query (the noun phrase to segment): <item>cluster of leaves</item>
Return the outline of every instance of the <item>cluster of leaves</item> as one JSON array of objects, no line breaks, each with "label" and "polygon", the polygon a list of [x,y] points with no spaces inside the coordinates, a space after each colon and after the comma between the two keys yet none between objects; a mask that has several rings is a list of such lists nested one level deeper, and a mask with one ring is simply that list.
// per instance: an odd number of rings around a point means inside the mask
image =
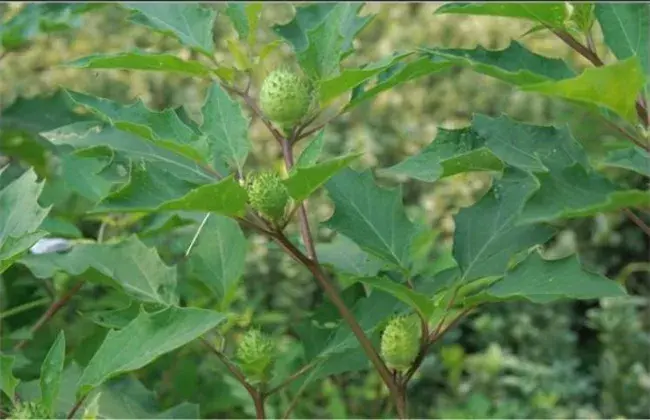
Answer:
[{"label": "cluster of leaves", "polygon": [[[525,5],[485,3],[444,5],[437,13],[485,14],[532,20],[538,30],[550,30],[597,65],[579,73],[562,61],[536,54],[515,41],[504,50],[423,48],[396,53],[377,62],[349,69],[340,63],[353,52],[353,39],[373,18],[359,15],[362,4],[336,3],[299,6],[291,22],[273,27],[280,39],[292,47],[301,71],[314,82],[321,111],[344,99],[337,116],[400,84],[460,65],[533,92],[563,98],[592,110],[620,127],[634,144],[613,151],[596,166],[567,128],[526,124],[504,116],[475,115],[468,128],[442,129],[423,151],[377,174],[399,175],[430,183],[459,173],[483,171],[493,174],[493,185],[475,204],[458,212],[450,263],[422,265],[417,251],[430,229],[409,221],[402,203],[402,190],[381,188],[369,169],[359,172],[349,168],[360,154],[353,153],[326,160],[321,159],[326,123],[317,112],[286,132],[273,126],[260,111],[250,93],[249,74],[258,71],[267,53],[278,44],[257,45],[255,36],[262,9],[260,4],[228,4],[224,9],[239,37],[229,42],[233,66],[215,62],[213,32],[217,11],[193,3],[173,4],[120,3],[131,12],[131,21],[171,36],[196,54],[197,59],[183,59],[173,53],[132,51],[115,54],[93,54],[67,64],[77,68],[176,72],[211,80],[198,122],[183,108],[154,111],[139,101],[129,105],[66,89],[49,98],[21,99],[3,110],[0,137],[10,157],[29,135],[57,158],[57,169],[39,181],[43,168],[31,159],[13,163],[0,172],[4,187],[0,192],[0,207],[8,210],[0,215],[0,273],[17,263],[40,279],[51,279],[64,272],[77,282],[60,296],[57,306],[82,287],[92,284],[118,291],[123,302],[101,317],[109,332],[85,367],[65,362],[65,334],[60,333],[43,363],[40,382],[18,386],[20,396],[34,395],[51,415],[65,410],[72,417],[86,401],[95,402],[100,412],[114,391],[108,379],[142,368],[162,356],[216,329],[223,335],[233,326],[228,321],[233,294],[244,269],[247,241],[240,224],[268,235],[315,275],[331,299],[295,329],[303,342],[303,367],[294,374],[272,375],[269,390],[253,387],[222,351],[205,341],[250,392],[261,415],[265,397],[290,383],[296,387],[338,373],[366,369],[370,362],[381,372],[387,369],[374,350],[383,326],[396,313],[417,313],[422,323],[422,345],[410,369],[396,376],[382,375],[402,415],[399,398],[433,342],[461,318],[486,303],[517,300],[545,303],[563,299],[589,299],[626,295],[622,285],[584,269],[576,256],[558,260],[545,260],[541,247],[554,237],[553,221],[649,206],[650,193],[617,185],[596,169],[609,166],[627,169],[647,176],[647,90],[650,7],[638,4],[606,5],[552,3]],[[324,226],[337,233],[336,242],[314,248],[303,229],[303,251],[276,226],[264,225],[248,208],[248,191],[239,181],[247,172],[249,118],[241,104],[253,110],[283,147],[287,175],[283,181],[295,209],[289,213],[306,221],[299,206],[323,186],[336,209]],[[163,214],[167,230],[201,221],[182,261],[170,267],[144,239],[162,225],[135,229],[136,223],[151,214]],[[5,49],[24,44],[35,22],[24,13],[50,16],[48,5],[31,5],[8,23],[1,33]],[[186,306],[179,282],[181,272],[209,292],[218,310]],[[77,215],[102,220],[102,226],[122,224],[117,234],[86,240],[70,220]],[[49,234],[73,238],[66,253],[29,254],[28,250]],[[600,23],[607,45],[619,61],[605,65],[589,45],[595,19]],[[2,391],[14,401],[18,380],[11,374],[16,354],[2,354]],[[339,294],[328,282],[324,267],[349,286]],[[317,133],[313,139],[293,164],[293,146]],[[55,209],[68,196],[80,201],[74,211]],[[182,405],[171,409],[175,415],[197,414],[197,406]],[[18,352],[27,339],[13,337]],[[132,382],[125,392],[142,385]]]}]

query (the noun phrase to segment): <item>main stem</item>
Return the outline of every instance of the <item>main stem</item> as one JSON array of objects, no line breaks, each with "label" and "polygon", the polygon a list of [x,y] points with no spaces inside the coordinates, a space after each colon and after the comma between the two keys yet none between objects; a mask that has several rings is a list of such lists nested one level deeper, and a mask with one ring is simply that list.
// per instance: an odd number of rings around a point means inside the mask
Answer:
[{"label": "main stem", "polygon": [[[281,233],[275,235],[275,239],[295,258],[308,268],[312,274],[317,280],[327,296],[337,309],[356,337],[364,351],[388,388],[396,406],[397,413],[400,418],[406,418],[406,412],[405,397],[394,380],[389,370],[377,352],[352,313],[345,304],[332,282],[328,279],[317,260],[315,249],[304,204],[301,204],[299,215],[301,234],[304,243],[307,250],[308,258],[298,249]],[[285,163],[288,171],[292,168],[294,162],[291,142],[287,138],[283,138],[281,143]]]}]

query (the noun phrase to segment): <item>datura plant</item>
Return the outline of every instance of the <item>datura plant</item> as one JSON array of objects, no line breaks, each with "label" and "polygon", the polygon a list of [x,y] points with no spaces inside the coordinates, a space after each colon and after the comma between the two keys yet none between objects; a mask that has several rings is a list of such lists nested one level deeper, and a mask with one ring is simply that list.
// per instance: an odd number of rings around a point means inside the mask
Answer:
[{"label": "datura plant", "polygon": [[[373,62],[352,65],[357,35],[372,24],[374,15],[362,13],[363,3],[329,3],[297,5],[290,21],[274,24],[264,20],[261,11],[279,4],[119,3],[92,6],[31,4],[10,18],[1,30],[3,57],[28,47],[33,35],[67,17],[81,18],[99,8],[123,8],[133,24],[172,38],[186,50],[99,52],[64,63],[72,72],[143,71],[179,73],[207,87],[198,117],[180,108],[153,111],[139,101],[129,105],[66,88],[49,97],[20,98],[2,110],[3,167],[0,171],[0,274],[20,269],[20,281],[3,283],[1,370],[2,411],[13,419],[57,416],[97,418],[180,416],[184,418],[214,417],[215,402],[195,404],[206,384],[188,396],[194,400],[163,411],[141,381],[151,381],[148,365],[167,366],[162,382],[178,377],[186,365],[221,371],[244,392],[256,417],[291,415],[307,386],[344,373],[370,371],[380,379],[395,417],[408,418],[409,384],[447,332],[489,304],[518,300],[544,304],[561,300],[589,300],[627,295],[625,285],[583,267],[579,254],[553,259],[545,252],[558,233],[558,222],[620,211],[650,235],[641,211],[650,207],[649,191],[618,183],[612,170],[649,177],[648,98],[650,5],[642,3],[540,3],[528,6],[514,3],[447,3],[438,8],[430,24],[445,14],[499,16],[527,21],[533,31],[549,31],[590,64],[579,70],[515,41],[498,50],[413,45]],[[474,114],[461,128],[442,128],[424,149],[388,168],[364,168],[359,158],[364,150],[325,157],[329,126],[334,120],[347,138],[341,117],[388,91],[460,67],[506,82],[527,93],[557,97],[588,110],[617,128],[621,142],[599,155],[592,155],[568,127],[534,125],[504,115]],[[268,328],[268,318],[251,310],[241,283],[250,237],[286,255],[313,278],[320,293],[311,315],[282,329]],[[402,201],[402,189],[380,186],[402,182],[436,183],[446,177],[479,171],[492,177],[489,188],[454,216],[453,244],[442,263],[441,244],[422,244],[437,229],[412,220]],[[282,156],[264,156],[259,166],[251,167],[250,122],[257,122]],[[47,166],[10,140],[12,136],[33,136],[57,164]],[[317,226],[309,200],[321,193],[334,207],[330,217]],[[69,324],[81,319],[99,332],[65,343],[74,331]],[[38,303],[15,301],[45,286],[50,297]],[[213,34],[218,13],[232,23],[232,31]],[[31,325],[6,322],[27,313],[43,312]],[[596,51],[593,40],[598,29],[609,51]],[[269,45],[257,40],[263,28],[277,38]],[[229,55],[217,57],[217,37],[228,45]],[[26,352],[31,346],[48,341],[49,352]],[[11,30],[31,18],[34,31]],[[280,44],[292,54],[278,65]],[[325,237],[330,251],[324,260],[319,238]],[[257,278],[254,284],[274,283],[273,279]],[[60,331],[52,343],[51,333],[54,324]]]}]

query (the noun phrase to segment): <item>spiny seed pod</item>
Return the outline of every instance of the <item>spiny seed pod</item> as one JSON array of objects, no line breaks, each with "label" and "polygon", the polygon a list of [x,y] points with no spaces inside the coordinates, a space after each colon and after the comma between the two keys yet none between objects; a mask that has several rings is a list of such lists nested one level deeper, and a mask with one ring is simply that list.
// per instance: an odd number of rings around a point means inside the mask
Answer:
[{"label": "spiny seed pod", "polygon": [[236,352],[236,356],[239,365],[249,381],[253,383],[264,382],[268,381],[274,363],[275,355],[275,345],[272,340],[264,335],[258,330],[253,329],[248,331],[244,336],[239,344]]},{"label": "spiny seed pod", "polygon": [[265,115],[271,120],[283,126],[290,126],[301,120],[309,111],[313,98],[311,84],[306,79],[295,73],[286,69],[278,69],[269,74],[262,84],[260,95],[260,106]]},{"label": "spiny seed pod", "polygon": [[416,358],[419,351],[420,341],[420,330],[415,317],[403,316],[399,316],[394,318],[389,322],[382,335],[381,342],[381,354],[388,367],[400,371],[404,371],[408,369]]},{"label": "spiny seed pod", "polygon": [[16,404],[10,414],[9,419],[46,419],[50,418],[50,414],[45,409],[42,405],[36,402],[23,402]]},{"label": "spiny seed pod", "polygon": [[264,217],[273,222],[280,222],[284,216],[286,207],[289,201],[290,197],[286,188],[279,174],[271,171],[266,171],[251,175],[248,184],[248,189],[249,202],[253,208],[257,211]]}]

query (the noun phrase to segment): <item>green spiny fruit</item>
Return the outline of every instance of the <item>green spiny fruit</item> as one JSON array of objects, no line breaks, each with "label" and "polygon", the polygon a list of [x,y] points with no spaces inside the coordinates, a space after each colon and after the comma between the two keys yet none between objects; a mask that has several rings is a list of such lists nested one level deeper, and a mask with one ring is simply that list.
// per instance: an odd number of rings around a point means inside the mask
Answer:
[{"label": "green spiny fruit", "polygon": [[239,365],[243,372],[251,383],[266,382],[270,379],[270,374],[274,364],[275,356],[275,345],[271,339],[267,337],[258,330],[253,329],[246,332],[239,345],[236,352],[236,356]]},{"label": "green spiny fruit", "polygon": [[313,100],[311,84],[306,79],[295,73],[286,69],[278,69],[269,74],[264,81],[261,88],[260,97],[260,106],[265,115],[271,120],[278,123],[284,127],[293,125],[301,120],[309,111]]},{"label": "green spiny fruit", "polygon": [[286,207],[289,201],[290,197],[280,175],[275,172],[269,171],[252,174],[247,184],[248,195],[251,206],[263,216],[273,222],[280,222],[284,216]]},{"label": "green spiny fruit", "polygon": [[404,371],[409,368],[417,356],[420,348],[420,329],[416,318],[412,316],[399,316],[394,318],[389,322],[384,331],[381,338],[381,354],[388,367],[400,371]]},{"label": "green spiny fruit", "polygon": [[47,419],[51,418],[50,414],[47,411],[40,403],[36,402],[23,402],[16,404],[10,414],[9,419]]}]

